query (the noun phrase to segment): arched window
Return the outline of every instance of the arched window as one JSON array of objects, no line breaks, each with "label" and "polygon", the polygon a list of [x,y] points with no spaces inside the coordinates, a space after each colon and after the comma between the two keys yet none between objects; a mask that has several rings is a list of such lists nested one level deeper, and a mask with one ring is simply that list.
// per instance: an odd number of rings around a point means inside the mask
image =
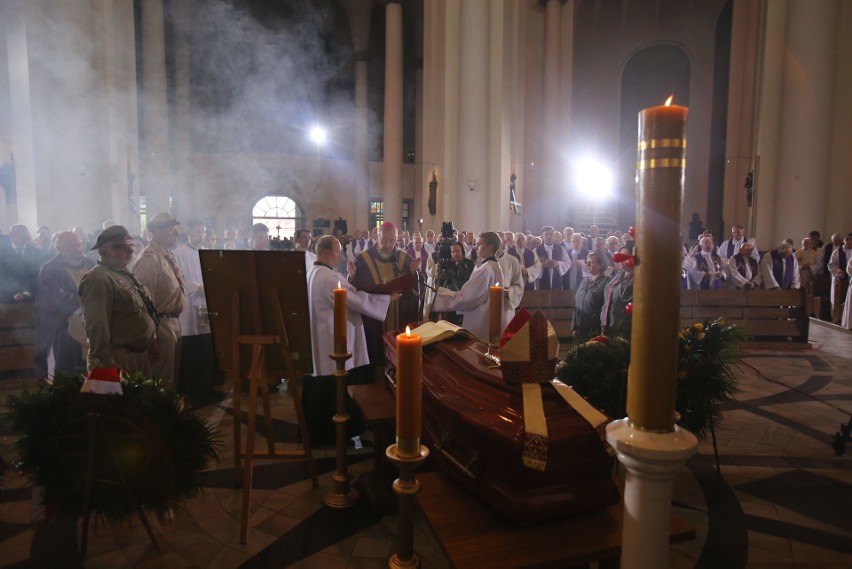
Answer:
[{"label": "arched window", "polygon": [[292,237],[296,229],[302,226],[303,213],[297,204],[291,199],[285,196],[272,196],[264,196],[254,205],[252,213],[253,224],[260,223],[267,225],[271,237]]}]

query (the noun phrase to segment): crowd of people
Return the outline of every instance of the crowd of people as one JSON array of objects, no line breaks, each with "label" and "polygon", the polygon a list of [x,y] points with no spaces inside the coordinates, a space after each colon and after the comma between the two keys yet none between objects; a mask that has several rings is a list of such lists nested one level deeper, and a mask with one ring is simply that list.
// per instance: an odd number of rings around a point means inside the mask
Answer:
[{"label": "crowd of people", "polygon": [[[488,339],[488,289],[499,284],[504,290],[504,327],[520,304],[526,290],[575,290],[574,333],[579,341],[597,334],[629,336],[633,289],[632,240],[629,232],[613,231],[604,234],[593,224],[586,235],[567,226],[561,231],[545,225],[539,233],[502,231],[471,232],[452,228],[421,233],[401,230],[392,224],[314,239],[311,231],[300,227],[289,238],[271,237],[269,227],[258,222],[247,231],[237,227],[226,227],[220,240],[200,219],[182,224],[166,212],[149,219],[144,239],[109,221],[92,238],[78,228],[52,234],[48,227],[40,227],[34,239],[26,225],[12,225],[8,236],[0,235],[0,303],[35,302],[36,330],[34,365],[38,376],[49,376],[49,367],[73,374],[95,367],[115,367],[155,375],[200,402],[217,396],[214,386],[222,381],[217,374],[198,253],[199,248],[304,251],[315,346],[315,376],[331,376],[325,343],[315,331],[328,329],[332,286],[341,280],[350,291],[350,351],[357,356],[349,361],[353,376],[371,382],[384,363],[383,331],[402,329],[408,323],[440,318],[458,323],[480,338]],[[824,244],[815,230],[796,249],[791,239],[761,253],[740,225],[734,225],[729,239],[720,242],[707,230],[693,247],[683,246],[681,282],[684,289],[806,289],[808,298],[825,298],[832,322],[850,328],[848,283],[852,272],[852,235],[835,234]],[[387,289],[388,284],[411,272],[410,286],[397,290]]]}]

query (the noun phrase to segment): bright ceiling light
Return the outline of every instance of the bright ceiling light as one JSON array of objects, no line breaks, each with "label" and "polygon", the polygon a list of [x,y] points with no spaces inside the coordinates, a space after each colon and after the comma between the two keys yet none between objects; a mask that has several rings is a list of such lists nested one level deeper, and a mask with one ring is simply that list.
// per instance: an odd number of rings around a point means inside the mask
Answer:
[{"label": "bright ceiling light", "polygon": [[315,126],[310,129],[309,136],[311,141],[318,145],[324,144],[327,135],[325,129],[319,126]]},{"label": "bright ceiling light", "polygon": [[590,158],[585,158],[578,160],[575,164],[575,170],[576,186],[578,190],[588,197],[600,200],[608,198],[612,194],[613,188],[613,178],[611,170],[597,160]]}]

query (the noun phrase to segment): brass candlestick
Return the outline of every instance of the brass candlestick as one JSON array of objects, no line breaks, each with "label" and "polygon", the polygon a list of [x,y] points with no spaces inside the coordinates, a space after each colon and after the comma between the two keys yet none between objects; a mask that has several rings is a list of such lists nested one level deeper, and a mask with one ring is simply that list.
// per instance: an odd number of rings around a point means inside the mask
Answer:
[{"label": "brass candlestick", "polygon": [[350,487],[351,476],[347,470],[346,442],[347,444],[346,426],[350,418],[346,411],[346,380],[348,373],[345,367],[345,362],[353,356],[347,349],[346,345],[335,345],[335,352],[329,355],[336,363],[337,368],[335,373],[336,381],[336,407],[337,411],[333,419],[336,425],[336,470],[333,476],[334,490],[325,496],[324,503],[331,508],[344,509],[355,505],[360,497],[358,491]]},{"label": "brass candlestick", "polygon": [[419,569],[421,565],[420,560],[414,551],[413,544],[413,520],[414,496],[419,492],[421,487],[419,482],[414,475],[414,471],[425,461],[429,454],[428,448],[421,445],[419,456],[408,458],[400,454],[398,445],[394,444],[387,448],[386,455],[391,462],[398,467],[401,476],[393,482],[393,490],[399,497],[398,520],[399,543],[397,553],[391,556],[389,563],[390,569]]}]

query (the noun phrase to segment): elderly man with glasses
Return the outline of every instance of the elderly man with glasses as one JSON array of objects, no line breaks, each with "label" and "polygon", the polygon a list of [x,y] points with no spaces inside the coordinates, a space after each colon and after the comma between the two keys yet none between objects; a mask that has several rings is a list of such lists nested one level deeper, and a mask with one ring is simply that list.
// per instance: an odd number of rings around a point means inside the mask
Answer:
[{"label": "elderly man with glasses", "polygon": [[97,265],[82,277],[79,288],[85,331],[89,345],[88,368],[106,367],[123,369],[130,373],[141,372],[150,376],[151,362],[159,356],[159,346],[157,338],[158,316],[147,290],[127,268],[133,256],[134,250],[133,239],[124,226],[113,226],[101,232],[92,250],[98,250],[100,257]]}]

